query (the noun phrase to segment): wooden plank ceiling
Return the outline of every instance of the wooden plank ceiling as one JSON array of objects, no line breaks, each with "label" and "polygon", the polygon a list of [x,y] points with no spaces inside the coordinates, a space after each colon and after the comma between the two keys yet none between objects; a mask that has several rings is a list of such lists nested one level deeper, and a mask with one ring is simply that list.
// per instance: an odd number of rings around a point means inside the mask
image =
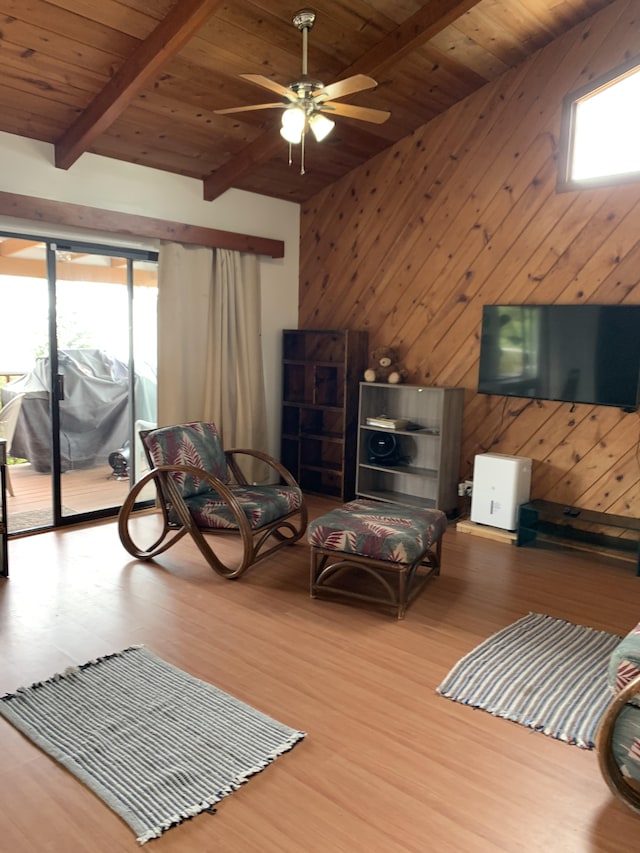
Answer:
[{"label": "wooden plank ceiling", "polygon": [[0,0],[0,130],[54,144],[56,167],[69,170],[86,151],[202,180],[204,198],[211,200],[233,187],[301,203],[472,93],[604,6],[612,0],[457,0],[326,0],[312,4],[317,17],[309,36],[309,75],[327,84],[361,72],[375,77],[378,88],[349,96],[343,103],[391,111],[391,118],[381,125],[340,116],[331,135],[320,144],[307,134],[305,175],[299,173],[299,146],[293,146],[293,164],[288,164],[288,147],[279,134],[280,108],[219,115],[214,110],[277,101],[279,97],[238,77],[246,72],[264,75],[285,86],[301,76],[302,36],[291,21],[301,7],[292,0],[236,0],[232,3],[207,0]]}]

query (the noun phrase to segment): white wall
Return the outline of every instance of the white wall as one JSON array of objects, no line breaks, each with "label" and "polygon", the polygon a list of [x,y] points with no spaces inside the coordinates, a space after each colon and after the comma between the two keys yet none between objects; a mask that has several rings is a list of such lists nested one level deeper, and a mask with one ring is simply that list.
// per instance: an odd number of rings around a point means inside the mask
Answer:
[{"label": "white wall", "polygon": [[[262,293],[263,347],[269,430],[268,442],[269,451],[278,458],[281,414],[281,329],[297,327],[299,262],[300,205],[232,189],[212,203],[202,200],[202,182],[167,173],[86,153],[67,171],[54,168],[54,146],[0,132],[0,191],[15,193],[236,232],[285,241],[285,254],[283,259],[260,258]],[[135,247],[157,248],[155,241],[130,239],[110,234],[68,229],[0,217],[0,230],[27,233],[39,236],[73,236],[88,241]]]}]

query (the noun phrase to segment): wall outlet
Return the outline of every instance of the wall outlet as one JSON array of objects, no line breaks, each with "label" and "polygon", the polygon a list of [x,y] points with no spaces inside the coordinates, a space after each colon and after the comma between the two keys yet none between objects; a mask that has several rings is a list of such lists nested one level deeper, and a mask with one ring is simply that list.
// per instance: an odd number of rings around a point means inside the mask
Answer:
[{"label": "wall outlet", "polygon": [[469,480],[465,480],[463,485],[464,489],[463,495],[467,496],[471,496],[472,495],[473,487],[473,481]]}]

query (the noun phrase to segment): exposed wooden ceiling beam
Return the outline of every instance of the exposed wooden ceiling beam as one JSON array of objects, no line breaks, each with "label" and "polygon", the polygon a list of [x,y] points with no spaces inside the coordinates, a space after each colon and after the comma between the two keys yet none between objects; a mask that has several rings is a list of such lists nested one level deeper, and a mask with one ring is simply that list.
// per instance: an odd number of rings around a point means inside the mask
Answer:
[{"label": "exposed wooden ceiling beam", "polygon": [[341,76],[363,73],[373,76],[381,73],[408,54],[430,40],[477,4],[480,0],[431,0],[346,69]]},{"label": "exposed wooden ceiling beam", "polygon": [[204,180],[204,199],[210,201],[220,196],[235,183],[254,168],[271,159],[279,152],[286,152],[286,144],[280,135],[277,129],[262,134],[242,150],[240,154],[232,159],[223,167],[217,170]]},{"label": "exposed wooden ceiling beam", "polygon": [[284,242],[278,240],[146,217],[28,196],[0,191],[0,215],[30,220],[124,235],[153,238],[214,248],[223,248],[277,258],[284,258]]},{"label": "exposed wooden ceiling beam", "polygon": [[[339,79],[358,73],[373,75],[380,73],[432,38],[477,4],[480,0],[431,0],[343,71]],[[255,168],[271,159],[277,149],[282,147],[282,141],[278,134],[270,130],[262,134],[246,148],[226,164],[203,180],[203,196],[206,201],[214,200]]]},{"label": "exposed wooden ceiling beam", "polygon": [[102,90],[55,145],[55,166],[66,170],[89,148],[93,141],[117,119],[140,91],[153,80],[159,71],[185,44],[210,16],[222,0],[177,0],[167,16],[139,46]]}]

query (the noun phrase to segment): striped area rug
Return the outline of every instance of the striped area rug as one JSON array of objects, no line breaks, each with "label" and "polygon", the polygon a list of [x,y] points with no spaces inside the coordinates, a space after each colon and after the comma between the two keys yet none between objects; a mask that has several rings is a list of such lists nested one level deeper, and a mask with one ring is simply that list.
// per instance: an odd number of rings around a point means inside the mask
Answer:
[{"label": "striped area rug", "polygon": [[301,740],[305,733],[287,727],[207,683],[188,675],[140,645],[94,660],[0,698],[0,714],[87,785],[132,828],[141,844],[161,835],[163,831],[203,811],[215,812],[212,806]]},{"label": "striped area rug", "polygon": [[436,690],[442,696],[510,720],[568,743],[589,749],[594,747],[598,723],[612,696],[607,684],[607,670],[610,654],[620,641],[620,637],[541,614],[530,613],[524,617],[490,637],[460,660]]}]

